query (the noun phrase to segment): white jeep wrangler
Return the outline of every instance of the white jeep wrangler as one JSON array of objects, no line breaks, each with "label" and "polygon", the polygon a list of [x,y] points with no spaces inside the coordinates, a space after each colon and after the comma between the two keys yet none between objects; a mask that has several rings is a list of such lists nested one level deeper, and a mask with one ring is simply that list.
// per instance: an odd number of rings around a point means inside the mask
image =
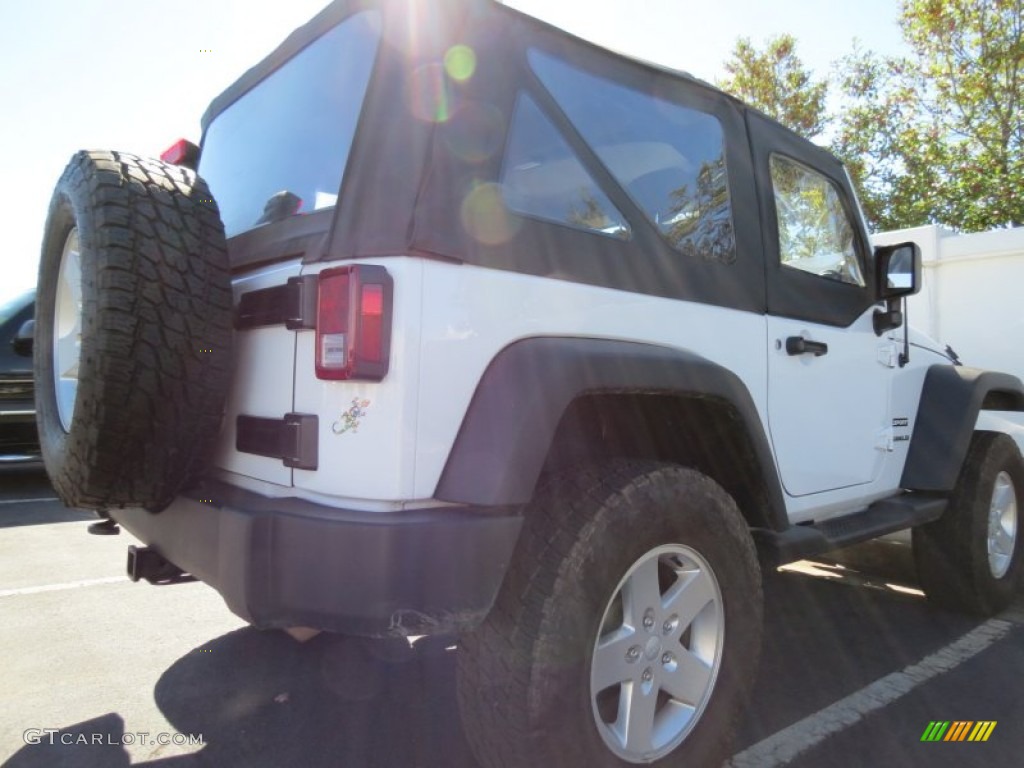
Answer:
[{"label": "white jeep wrangler", "polygon": [[991,615],[1008,604],[1021,583],[1024,386],[1012,376],[963,368],[934,342],[906,330],[900,301],[920,287],[920,255],[914,243],[872,249],[847,174],[834,157],[734,99],[688,76],[616,55],[487,0],[449,0],[417,13],[406,0],[337,0],[211,103],[200,147],[180,141],[159,162],[116,152],[80,152],[72,160],[53,195],[40,270],[35,365],[41,445],[53,485],[67,504],[100,510],[107,532],[123,525],[148,545],[129,554],[131,575],[158,582],[195,576],[220,592],[232,611],[259,627],[307,627],[374,637],[459,633],[459,697],[468,739],[484,766],[712,765],[729,754],[728,734],[756,672],[762,617],[759,554],[773,565],[911,527],[921,584],[937,604]]}]

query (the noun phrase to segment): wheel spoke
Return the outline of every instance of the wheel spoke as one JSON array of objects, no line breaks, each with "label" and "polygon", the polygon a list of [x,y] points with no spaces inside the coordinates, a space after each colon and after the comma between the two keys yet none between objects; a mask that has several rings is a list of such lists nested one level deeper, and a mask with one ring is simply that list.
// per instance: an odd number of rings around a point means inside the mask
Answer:
[{"label": "wheel spoke", "polygon": [[1013,481],[1007,471],[1001,471],[996,476],[988,512],[987,545],[990,571],[995,578],[1002,578],[1008,572],[1016,547],[1016,540],[1018,533],[1017,498]]},{"label": "wheel spoke", "polygon": [[70,292],[72,301],[77,305],[80,305],[82,300],[81,293],[81,276],[80,253],[78,249],[77,236],[75,236],[73,244],[67,254],[64,266],[64,279]]},{"label": "wheel spoke", "polygon": [[54,305],[52,345],[54,384],[60,422],[65,431],[69,430],[72,419],[79,376],[79,365],[81,353],[82,307],[81,257],[77,229],[72,229],[65,242],[58,273]]},{"label": "wheel spoke", "polygon": [[668,591],[662,600],[663,613],[676,615],[680,618],[676,636],[682,633],[693,621],[698,614],[711,602],[715,599],[715,591],[714,586],[709,577],[701,570],[683,572],[679,579]]},{"label": "wheel spoke", "polygon": [[68,413],[70,423],[70,416],[73,412],[77,390],[77,380],[67,379],[60,379],[57,388],[56,394],[58,403],[62,413]]},{"label": "wheel spoke", "polygon": [[1012,554],[1014,546],[1014,539],[1006,529],[1001,525],[997,525],[991,539],[991,548],[993,552],[1008,556]]},{"label": "wheel spoke", "polygon": [[991,507],[994,513],[1000,514],[1008,508],[1015,500],[1012,485],[1009,483],[997,483],[993,493]]},{"label": "wheel spoke", "polygon": [[636,628],[641,627],[645,611],[661,603],[661,593],[658,578],[658,558],[649,558],[636,569],[623,586],[622,591],[624,618],[624,623]]},{"label": "wheel spoke", "polygon": [[78,373],[80,353],[80,341],[77,326],[73,331],[57,339],[57,359],[54,364],[59,366],[57,372],[61,379],[70,379],[77,380],[79,377]]},{"label": "wheel spoke", "polygon": [[592,665],[591,691],[593,696],[611,686],[631,680],[637,673],[637,663],[629,661],[627,655],[631,646],[636,644],[635,632],[627,627],[623,627],[601,638],[595,650]]},{"label": "wheel spoke", "polygon": [[681,648],[676,651],[676,663],[674,669],[663,669],[661,680],[661,688],[666,693],[683,704],[693,707],[697,706],[706,692],[711,680],[712,672],[712,667],[694,654]]},{"label": "wheel spoke", "polygon": [[620,697],[619,717],[616,723],[616,729],[626,749],[638,754],[651,751],[657,700],[657,688],[651,688],[645,693],[643,683],[630,683],[622,686]]}]

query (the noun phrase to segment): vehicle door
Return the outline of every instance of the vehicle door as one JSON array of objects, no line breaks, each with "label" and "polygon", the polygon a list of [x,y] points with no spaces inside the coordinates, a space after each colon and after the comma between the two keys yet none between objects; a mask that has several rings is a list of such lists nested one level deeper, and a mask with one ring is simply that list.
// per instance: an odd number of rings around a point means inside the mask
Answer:
[{"label": "vehicle door", "polygon": [[831,155],[767,119],[753,114],[749,116],[763,224],[767,295],[768,409],[770,432],[783,485],[789,496],[800,496],[868,484],[878,478],[893,447],[890,414],[890,384],[898,356],[893,342],[874,333],[873,317],[875,302],[869,244],[843,168]]}]

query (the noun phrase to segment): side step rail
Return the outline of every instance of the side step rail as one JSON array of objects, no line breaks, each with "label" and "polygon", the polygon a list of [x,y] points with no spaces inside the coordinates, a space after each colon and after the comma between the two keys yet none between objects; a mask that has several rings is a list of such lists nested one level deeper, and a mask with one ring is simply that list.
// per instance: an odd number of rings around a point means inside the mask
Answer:
[{"label": "side step rail", "polygon": [[764,560],[771,565],[779,565],[859,543],[937,520],[945,511],[948,501],[945,495],[918,493],[905,493],[901,495],[877,501],[861,512],[814,524],[790,526],[786,531],[773,531],[766,529],[753,529],[753,535]]}]

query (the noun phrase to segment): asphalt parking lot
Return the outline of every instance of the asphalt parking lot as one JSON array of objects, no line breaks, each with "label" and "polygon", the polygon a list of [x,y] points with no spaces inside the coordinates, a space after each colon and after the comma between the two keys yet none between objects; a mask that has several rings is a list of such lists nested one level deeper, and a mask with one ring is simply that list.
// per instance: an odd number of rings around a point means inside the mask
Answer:
[{"label": "asphalt parking lot", "polygon": [[[302,645],[283,633],[254,631],[227,611],[214,591],[198,583],[159,587],[128,582],[123,571],[129,536],[99,537],[85,534],[92,515],[62,507],[40,473],[0,474],[0,642],[3,695],[0,699],[0,757],[6,766],[408,766],[472,768],[475,764],[461,735],[454,694],[454,656],[450,640],[423,642],[397,659],[351,639],[321,635]],[[1024,657],[1024,603],[989,622],[930,609],[917,590],[905,545],[876,544],[772,576],[766,582],[766,622],[762,669],[749,710],[739,727],[733,766],[853,767],[873,764],[908,766],[1017,766],[1024,751],[1024,697],[1020,694]],[[988,742],[921,742],[930,721],[996,721]]]}]

